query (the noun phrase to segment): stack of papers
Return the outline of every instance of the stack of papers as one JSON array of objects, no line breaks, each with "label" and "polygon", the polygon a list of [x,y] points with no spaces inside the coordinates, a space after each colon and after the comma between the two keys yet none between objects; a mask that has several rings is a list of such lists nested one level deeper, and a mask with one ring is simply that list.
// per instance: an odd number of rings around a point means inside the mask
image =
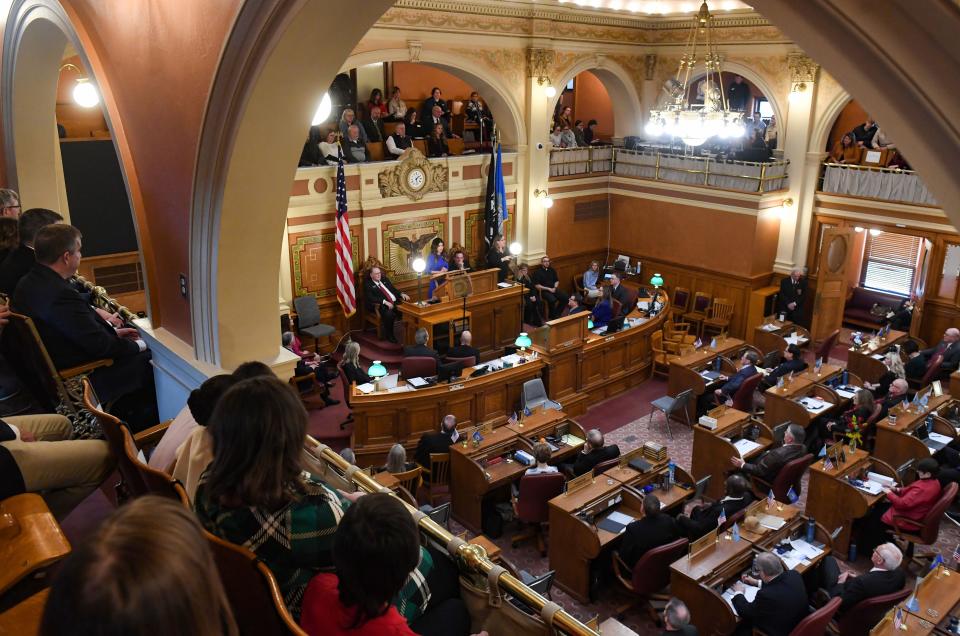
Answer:
[{"label": "stack of papers", "polygon": [[786,524],[786,520],[778,516],[764,514],[759,516],[758,520],[761,526],[773,530],[778,530]]},{"label": "stack of papers", "polygon": [[776,324],[772,323],[768,323],[768,324],[761,325],[761,329],[765,331],[770,332],[775,331],[780,328]]},{"label": "stack of papers", "polygon": [[521,358],[518,354],[511,354],[506,356],[501,357],[500,360],[504,363],[512,365],[516,365],[520,362]]},{"label": "stack of papers", "polygon": [[811,412],[818,412],[828,407],[830,405],[822,400],[809,397],[803,397],[797,401],[807,410]]},{"label": "stack of papers", "polygon": [[848,388],[837,387],[835,390],[837,394],[846,399],[850,399],[854,397],[856,393],[856,389],[852,390]]},{"label": "stack of papers", "polygon": [[374,392],[374,385],[371,383],[364,383],[356,386],[356,388],[364,394],[368,394]]},{"label": "stack of papers", "polygon": [[496,285],[500,288],[508,288],[514,286],[514,284],[509,282],[500,282]]},{"label": "stack of papers", "polygon": [[574,447],[581,446],[586,443],[584,439],[572,434],[567,434],[561,440],[563,444]]},{"label": "stack of papers", "polygon": [[387,389],[387,393],[395,393],[406,392],[416,390],[412,386],[406,385],[400,385]]},{"label": "stack of papers", "polygon": [[426,386],[429,384],[424,378],[420,377],[408,378],[407,381],[408,383],[415,388],[420,388]]},{"label": "stack of papers", "polygon": [[806,343],[808,339],[795,333],[794,333],[784,339],[789,344],[798,345]]},{"label": "stack of papers", "polygon": [[868,480],[875,483],[879,484],[883,487],[884,486],[892,488],[895,484],[895,480],[893,478],[880,474],[868,470],[867,476]]},{"label": "stack of papers", "polygon": [[760,447],[760,444],[746,439],[742,439],[733,444],[742,458],[751,452],[756,449]]},{"label": "stack of papers", "polygon": [[932,454],[946,446],[952,442],[953,438],[934,432],[930,432],[927,439],[924,440],[929,449]]},{"label": "stack of papers", "polygon": [[792,570],[801,565],[809,566],[812,560],[818,557],[823,551],[810,544],[803,539],[795,539],[791,541],[791,550],[785,553],[779,555],[786,567]]},{"label": "stack of papers", "polygon": [[[760,589],[760,587],[756,587],[744,584],[744,590],[742,593],[748,602],[752,602],[755,600],[756,596]],[[730,606],[736,616],[738,615],[732,603],[732,599],[739,593],[730,588],[728,588],[723,592],[722,597]]]},{"label": "stack of papers", "polygon": [[876,482],[867,480],[867,481],[860,482],[860,485],[856,487],[865,492],[871,495],[876,495],[882,493],[882,485]]}]

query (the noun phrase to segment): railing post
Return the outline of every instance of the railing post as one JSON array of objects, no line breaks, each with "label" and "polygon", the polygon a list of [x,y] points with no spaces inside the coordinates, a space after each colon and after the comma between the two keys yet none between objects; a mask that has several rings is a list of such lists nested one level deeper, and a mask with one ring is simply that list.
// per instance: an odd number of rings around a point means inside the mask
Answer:
[{"label": "railing post", "polygon": [[655,169],[654,180],[660,181],[660,162],[661,154],[658,149],[656,157]]},{"label": "railing post", "polygon": [[765,163],[761,163],[761,169],[758,190],[759,193],[763,193],[764,189],[764,185],[765,175],[767,164]]}]

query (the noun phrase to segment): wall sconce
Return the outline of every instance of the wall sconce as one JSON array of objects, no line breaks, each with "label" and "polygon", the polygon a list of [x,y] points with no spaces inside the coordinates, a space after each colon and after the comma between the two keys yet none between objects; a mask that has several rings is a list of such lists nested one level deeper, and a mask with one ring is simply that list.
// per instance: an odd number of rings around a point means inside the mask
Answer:
[{"label": "wall sconce", "polygon": [[81,69],[72,63],[62,64],[59,70],[60,73],[65,69],[72,69],[82,76],[76,79],[76,85],[73,90],[72,95],[74,102],[78,105],[85,108],[91,108],[99,104],[100,98],[96,87],[90,82],[88,77],[83,77]]},{"label": "wall sconce", "polygon": [[872,228],[868,231],[872,237],[876,237],[882,234],[882,230],[876,228]]},{"label": "wall sconce", "polygon": [[787,214],[792,207],[794,203],[793,199],[788,197],[782,201],[781,207],[780,209],[781,215]]},{"label": "wall sconce", "polygon": [[793,83],[791,90],[788,96],[788,101],[794,101],[798,99],[801,95],[801,94],[807,90],[807,83],[802,81]]},{"label": "wall sconce", "polygon": [[[544,93],[547,98],[551,99],[555,97],[557,93],[557,89],[548,83],[544,88]],[[538,78],[538,84],[540,80],[545,78]]]},{"label": "wall sconce", "polygon": [[860,226],[856,226],[854,229],[856,233],[862,233],[864,230],[864,228]]},{"label": "wall sconce", "polygon": [[543,208],[548,209],[552,207],[554,202],[552,198],[548,196],[547,190],[536,189],[534,192],[534,197],[539,201]]}]

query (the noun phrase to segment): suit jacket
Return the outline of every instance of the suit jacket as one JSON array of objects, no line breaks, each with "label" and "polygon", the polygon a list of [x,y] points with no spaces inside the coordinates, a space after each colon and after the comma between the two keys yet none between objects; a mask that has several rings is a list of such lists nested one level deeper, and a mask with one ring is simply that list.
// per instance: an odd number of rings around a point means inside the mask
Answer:
[{"label": "suit jacket", "polygon": [[795,359],[790,361],[785,361],[780,364],[765,377],[765,381],[771,385],[775,385],[778,378],[785,376],[792,372],[795,374],[801,372],[807,368],[808,364],[801,359]]},{"label": "suit jacket", "polygon": [[788,444],[764,452],[756,462],[746,462],[740,470],[749,475],[755,475],[767,481],[772,482],[783,467],[789,462],[803,456],[806,452],[805,446],[801,444]]},{"label": "suit jacket", "polygon": [[751,503],[754,499],[750,493],[746,493],[742,498],[725,497],[707,506],[703,506],[693,509],[690,516],[691,537],[698,537],[710,530],[717,527],[721,510],[728,519]]},{"label": "suit jacket", "polygon": [[743,367],[723,385],[720,387],[720,391],[726,396],[731,397],[735,394],[745,380],[757,374],[757,368],[753,365],[749,365]]},{"label": "suit jacket", "polygon": [[[926,515],[940,497],[941,489],[940,482],[935,478],[919,479],[901,489],[899,494],[892,492],[888,493],[887,498],[892,504],[882,516],[883,522],[890,526],[894,526],[894,515],[901,516],[919,521]],[[919,527],[904,520],[897,520],[900,528],[913,531]]]},{"label": "suit jacket", "polygon": [[359,367],[350,363],[344,363],[342,368],[347,378],[348,382],[352,383],[363,384],[367,383],[371,381],[370,377]]},{"label": "suit jacket", "polygon": [[495,268],[499,270],[498,275],[498,282],[504,282],[506,279],[509,272],[509,261],[502,261],[503,257],[507,255],[491,247],[487,252],[486,257],[486,263],[488,268]]},{"label": "suit jacket", "polygon": [[19,468],[9,450],[4,447],[2,443],[16,439],[16,435],[8,424],[0,420],[0,500],[25,492],[25,485]]},{"label": "suit jacket", "polygon": [[80,365],[101,358],[117,359],[137,355],[140,350],[136,342],[117,336],[116,331],[102,319],[97,314],[68,281],[48,267],[40,264],[35,264],[28,274],[21,279],[13,296],[12,305],[15,311],[25,314],[33,319],[42,340],[56,367],[62,369]]},{"label": "suit jacket", "polygon": [[861,601],[865,599],[892,593],[901,589],[905,584],[905,575],[902,569],[898,568],[890,571],[884,570],[871,571],[856,577],[848,578],[841,586],[841,605],[838,612],[845,612]]},{"label": "suit jacket", "polygon": [[625,315],[629,313],[632,308],[629,303],[630,297],[630,293],[623,284],[621,284],[611,290],[612,299],[618,300],[621,304],[621,310],[620,315]]},{"label": "suit jacket", "polygon": [[637,561],[651,549],[665,545],[681,537],[675,518],[667,514],[661,513],[650,517],[644,517],[629,524],[626,528],[619,550],[620,557],[629,567],[633,568]]},{"label": "suit jacket", "polygon": [[[379,307],[387,297],[368,275],[364,280],[364,298],[370,310],[379,309]],[[381,282],[394,296],[395,300],[394,304],[399,304],[402,300],[401,294],[385,276],[382,276]]]},{"label": "suit jacket", "polygon": [[428,139],[431,137],[434,129],[437,124],[442,124],[443,128],[443,138],[448,139],[452,137],[452,132],[450,127],[448,118],[441,116],[438,121],[434,121],[433,116],[429,115],[424,118],[424,131]]},{"label": "suit jacket", "polygon": [[594,449],[585,454],[581,452],[577,454],[573,467],[574,474],[578,476],[586,473],[591,470],[598,464],[620,456],[620,451],[618,445],[610,445],[599,449]]},{"label": "suit jacket", "polygon": [[674,630],[668,630],[664,629],[661,634],[661,636],[699,636],[698,629],[694,626],[689,624]]},{"label": "suit jacket", "polygon": [[887,417],[889,410],[907,399],[907,395],[905,393],[897,396],[889,395],[882,401],[882,408],[878,420]]},{"label": "suit jacket", "polygon": [[942,352],[943,358],[941,365],[941,370],[951,372],[957,369],[960,364],[960,343],[944,343],[942,340],[937,346],[919,351],[927,363],[933,358],[939,348],[946,345]]},{"label": "suit jacket", "polygon": [[789,569],[762,586],[753,602],[748,602],[743,594],[735,595],[732,602],[740,618],[751,621],[752,626],[763,631],[768,636],[786,636],[808,615],[808,598],[801,574]]},{"label": "suit jacket", "polygon": [[794,311],[800,310],[806,298],[807,290],[807,281],[806,277],[801,277],[797,284],[792,283],[792,278],[788,276],[782,279],[780,283],[780,291],[778,297],[778,309],[783,312],[790,311],[788,305],[793,302],[797,303],[797,307]]},{"label": "suit jacket", "polygon": [[403,355],[406,357],[433,357],[439,365],[439,355],[435,350],[425,345],[421,345],[412,345],[404,346],[403,351]]},{"label": "suit jacket", "polygon": [[367,134],[367,137],[370,142],[384,142],[386,138],[384,131],[383,120],[381,119],[376,121],[370,120],[363,120],[363,126]]},{"label": "suit jacket", "polygon": [[449,349],[446,354],[448,358],[465,358],[473,356],[475,360],[475,364],[479,362],[480,350],[474,347],[460,344]]},{"label": "suit jacket", "polygon": [[449,109],[446,101],[441,98],[440,100],[436,100],[431,96],[424,100],[421,109],[421,121],[425,123],[432,123],[432,109],[434,105],[440,106],[442,110],[441,118],[447,120],[449,119]]},{"label": "suit jacket", "polygon": [[557,272],[553,267],[546,268],[540,267],[532,275],[532,280],[534,284],[552,288],[556,287],[559,289]]},{"label": "suit jacket", "polygon": [[35,263],[35,254],[33,249],[21,243],[19,246],[10,252],[0,265],[0,292],[12,296],[20,279],[28,273]]},{"label": "suit jacket", "polygon": [[414,455],[415,461],[424,468],[430,469],[430,454],[435,453],[445,453],[449,452],[449,448],[453,442],[450,434],[441,431],[441,432],[423,434],[420,439]]}]

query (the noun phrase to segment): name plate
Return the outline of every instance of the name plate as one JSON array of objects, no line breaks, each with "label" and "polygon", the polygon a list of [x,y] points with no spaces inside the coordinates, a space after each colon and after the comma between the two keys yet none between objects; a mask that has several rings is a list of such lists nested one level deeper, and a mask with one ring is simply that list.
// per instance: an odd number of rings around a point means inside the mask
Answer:
[{"label": "name plate", "polygon": [[487,421],[480,425],[480,431],[482,435],[491,435],[494,431],[493,422]]},{"label": "name plate", "polygon": [[704,415],[699,418],[698,423],[706,428],[710,430],[714,430],[717,428],[718,422],[716,418],[711,417]]},{"label": "name plate", "polygon": [[699,539],[689,544],[689,549],[688,558],[692,559],[703,554],[706,550],[715,545],[718,541],[718,529],[715,528]]},{"label": "name plate", "polygon": [[455,391],[460,390],[464,388],[464,385],[460,384],[452,384],[454,385],[449,385],[448,390],[451,391]]},{"label": "name plate", "polygon": [[567,482],[566,494],[570,494],[584,488],[593,482],[593,471],[592,468],[589,472],[582,475]]}]

